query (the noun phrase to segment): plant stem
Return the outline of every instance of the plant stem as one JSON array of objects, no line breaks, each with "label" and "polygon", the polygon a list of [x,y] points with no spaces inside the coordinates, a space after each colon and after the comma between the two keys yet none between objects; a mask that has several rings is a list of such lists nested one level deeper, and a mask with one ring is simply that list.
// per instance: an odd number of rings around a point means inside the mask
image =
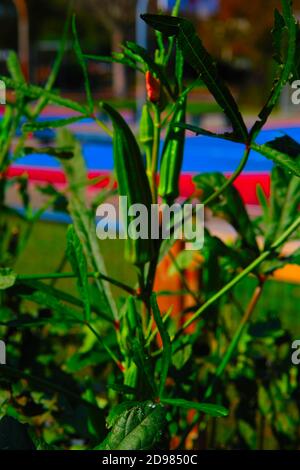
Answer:
[{"label": "plant stem", "polygon": [[183,285],[183,286],[186,290],[191,296],[195,301],[195,303],[199,305],[200,300],[196,293],[190,288],[186,280],[184,275],[179,266],[176,259],[173,254],[171,250],[168,254],[178,274]]},{"label": "plant stem", "polygon": [[152,156],[151,179],[151,188],[153,201],[154,205],[157,201],[157,194],[156,177],[157,173],[159,156],[160,140],[161,129],[160,122],[160,112],[158,106],[154,104],[154,136],[152,152]]},{"label": "plant stem", "polygon": [[110,137],[113,137],[113,131],[110,130],[102,121],[95,117],[94,118],[95,121],[101,129]]},{"label": "plant stem", "polygon": [[247,145],[242,159],[241,160],[238,166],[234,172],[221,187],[207,198],[207,199],[202,202],[203,205],[207,205],[212,203],[213,202],[232,184],[242,172],[247,164],[251,149],[250,145]]},{"label": "plant stem", "polygon": [[[232,340],[220,364],[217,369],[213,378],[212,382],[207,389],[203,401],[208,400],[211,396],[213,392],[218,380],[223,373],[227,365],[231,359],[244,331],[245,327],[252,315],[259,300],[263,290],[264,282],[262,281],[256,288],[250,301],[248,305],[244,315]],[[180,446],[181,446],[193,428],[198,424],[200,417],[200,413],[197,413],[189,427],[182,437],[180,442]],[[203,423],[206,427],[208,419],[205,416],[205,422]]]},{"label": "plant stem", "polygon": [[94,335],[106,351],[119,368],[121,363],[119,360],[110,348],[106,344],[102,337],[101,336],[90,323],[86,322],[83,323],[87,326],[87,327]]},{"label": "plant stem", "polygon": [[180,334],[189,326],[197,320],[207,309],[209,307],[230,290],[243,279],[254,270],[264,261],[279,247],[287,240],[300,225],[300,215],[293,223],[274,243],[269,249],[265,251],[248,266],[219,291],[197,310],[193,316],[185,322],[183,326],[178,331],[173,339],[177,339]]},{"label": "plant stem", "polygon": [[264,282],[263,280],[256,288],[251,299],[249,304],[241,321],[220,364],[217,369],[214,376],[213,380],[211,384],[208,388],[204,396],[204,401],[210,398],[214,390],[214,388],[219,378],[220,378],[232,357],[243,334],[244,330],[250,319],[261,296],[263,290]]},{"label": "plant stem", "polygon": [[[57,279],[55,280],[64,279],[72,279],[78,276],[74,273],[48,273],[46,274],[20,275],[17,276],[17,280],[23,281],[40,280],[48,280],[53,279],[51,280]],[[117,280],[113,279],[98,272],[92,272],[87,274],[87,277],[92,277],[96,279],[101,279],[110,283],[122,289],[132,295],[136,294],[135,290],[129,286]]]}]

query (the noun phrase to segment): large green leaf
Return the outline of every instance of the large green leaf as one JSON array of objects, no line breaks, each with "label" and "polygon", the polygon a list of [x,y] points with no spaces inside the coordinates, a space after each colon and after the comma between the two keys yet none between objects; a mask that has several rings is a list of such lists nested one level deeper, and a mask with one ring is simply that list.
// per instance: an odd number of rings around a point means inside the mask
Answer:
[{"label": "large green leaf", "polygon": [[202,79],[213,96],[231,122],[236,139],[240,141],[246,142],[248,138],[248,132],[236,102],[228,88],[223,81],[218,72],[218,68],[212,58],[203,45],[201,40],[197,35],[194,27],[192,23],[185,19],[159,15],[148,15],[141,15],[145,22],[168,36],[176,36],[179,48],[181,49],[185,59],[195,70]]},{"label": "large green leaf", "polygon": [[138,404],[138,405],[126,410],[117,418],[111,431],[103,443],[99,445],[96,449],[101,450],[150,450],[161,438],[165,423],[165,410],[162,405],[149,401]]}]

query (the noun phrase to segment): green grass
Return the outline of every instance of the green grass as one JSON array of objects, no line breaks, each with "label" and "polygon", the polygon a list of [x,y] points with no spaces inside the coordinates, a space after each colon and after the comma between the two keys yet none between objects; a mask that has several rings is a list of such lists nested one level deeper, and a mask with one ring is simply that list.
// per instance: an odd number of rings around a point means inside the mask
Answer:
[{"label": "green grass", "polygon": [[[15,269],[20,274],[32,274],[54,272],[60,264],[66,248],[66,225],[44,222],[38,222],[34,228],[28,244],[25,250],[18,260]],[[255,311],[254,319],[263,320],[267,314],[279,315],[285,328],[289,330],[295,335],[300,335],[300,317],[297,313],[297,306],[300,300],[300,286],[276,281],[269,281],[264,287],[264,291]],[[124,240],[106,240],[99,243],[109,275],[132,286],[136,284],[136,274],[134,268],[124,260]],[[235,288],[235,295],[243,309],[247,304],[255,285],[255,280],[246,279]],[[60,289],[76,294],[76,286],[74,280],[62,280],[56,284]],[[113,286],[112,291],[116,297],[120,294],[120,290]],[[63,271],[71,271],[70,266],[66,265]]]},{"label": "green grass", "polygon": [[[35,225],[28,243],[24,251],[20,256],[15,266],[16,272],[20,274],[38,274],[56,272],[63,259],[66,247],[66,235],[67,225],[45,222],[40,222]],[[99,241],[100,249],[107,267],[108,275],[126,283],[130,285],[134,285],[136,281],[136,274],[134,268],[123,260],[124,240],[105,240]],[[57,282],[56,286],[72,293],[77,292],[74,280],[62,280]],[[119,295],[120,292],[118,288],[112,287],[113,295]],[[67,263],[62,271],[73,271]]]}]

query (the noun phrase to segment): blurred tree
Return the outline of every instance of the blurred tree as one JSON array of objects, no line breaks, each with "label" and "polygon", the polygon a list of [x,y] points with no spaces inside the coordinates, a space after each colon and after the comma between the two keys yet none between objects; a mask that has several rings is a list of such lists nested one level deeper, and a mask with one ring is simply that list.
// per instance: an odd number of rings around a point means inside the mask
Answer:
[{"label": "blurred tree", "polygon": [[29,48],[29,18],[27,4],[26,0],[13,0],[17,11],[18,19],[18,48],[21,65],[24,73],[25,77],[29,78],[29,66],[30,60],[29,53],[30,55]]},{"label": "blurred tree", "polygon": [[[130,28],[134,27],[136,0],[119,0],[115,1],[109,0],[77,0],[78,7],[86,11],[88,10],[92,16],[96,17],[106,30],[107,29],[111,35],[112,41],[111,43],[112,51],[120,51],[120,46],[127,38],[127,33]],[[127,90],[126,73],[124,67],[120,64],[113,64],[113,94],[117,97],[122,97],[126,96]]]}]

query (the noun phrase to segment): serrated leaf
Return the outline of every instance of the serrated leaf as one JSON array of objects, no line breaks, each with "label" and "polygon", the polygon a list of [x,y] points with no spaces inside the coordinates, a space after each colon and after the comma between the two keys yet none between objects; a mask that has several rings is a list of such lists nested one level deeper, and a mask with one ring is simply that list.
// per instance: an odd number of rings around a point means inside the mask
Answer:
[{"label": "serrated leaf", "polygon": [[271,194],[269,206],[268,226],[266,227],[265,246],[270,246],[276,238],[280,236],[294,220],[298,214],[298,209],[300,202],[300,178],[296,176],[292,175],[281,167],[275,166],[272,171],[271,176]]},{"label": "serrated leaf", "polygon": [[102,444],[95,448],[97,450],[149,450],[160,440],[165,424],[165,411],[163,405],[147,401],[123,412],[117,419],[110,433]]},{"label": "serrated leaf", "polygon": [[38,99],[42,96],[50,102],[73,110],[83,114],[86,116],[87,114],[87,109],[83,106],[69,99],[61,97],[61,96],[37,86],[25,84],[21,82],[16,81],[4,76],[0,76],[0,80],[4,82],[8,88],[11,88],[23,94],[23,95],[33,99]]},{"label": "serrated leaf", "polygon": [[192,23],[185,19],[168,16],[146,14],[148,15],[142,15],[142,19],[148,24],[168,36],[176,35],[178,47],[181,49],[186,61],[191,65],[202,79],[218,104],[219,104],[230,121],[235,135],[237,139],[246,142],[248,137],[248,132],[236,102],[228,88],[223,81],[218,72],[217,66],[203,45],[200,39],[197,35],[194,27]]},{"label": "serrated leaf", "polygon": [[61,148],[61,149],[49,147],[41,147],[37,148],[33,147],[24,147],[23,152],[26,157],[26,155],[39,154],[44,155],[44,154],[55,157],[59,159],[68,159],[66,160],[73,158],[74,154],[73,149],[67,148]]},{"label": "serrated leaf", "polygon": [[253,144],[251,146],[252,149],[260,153],[277,164],[296,175],[296,176],[300,177],[300,144],[290,137],[286,135],[282,137],[277,138],[263,145]]},{"label": "serrated leaf", "polygon": [[[259,252],[253,225],[250,219],[241,196],[235,187],[231,184],[211,206],[212,211],[215,215],[219,215],[227,220],[237,231],[241,236],[241,243],[255,254]],[[194,177],[195,186],[203,191],[203,196],[205,199],[215,192],[216,188],[222,187],[226,181],[226,177],[220,173],[204,174],[206,173]]]},{"label": "serrated leaf", "polygon": [[75,123],[83,119],[84,119],[85,116],[75,116],[75,117],[60,119],[54,119],[49,121],[27,122],[22,126],[23,131],[26,132],[32,132],[44,130],[49,129],[54,129],[67,126],[71,124]]},{"label": "serrated leaf", "polygon": [[0,290],[5,290],[11,287],[15,284],[17,277],[16,273],[10,268],[0,268]]},{"label": "serrated leaf", "polygon": [[226,417],[229,413],[227,409],[222,406],[208,403],[199,403],[182,399],[170,399],[162,398],[162,403],[172,406],[174,406],[185,409],[193,409],[198,411],[209,415],[215,417]]},{"label": "serrated leaf", "polygon": [[74,50],[79,64],[82,70],[84,80],[84,84],[86,93],[87,101],[90,112],[92,113],[94,109],[94,104],[92,96],[89,78],[86,64],[85,59],[83,55],[78,36],[76,25],[76,20],[75,15],[73,15],[72,22],[72,30],[74,38]]},{"label": "serrated leaf", "polygon": [[112,53],[112,56],[101,56],[88,54],[83,56],[87,59],[107,63],[120,63],[120,64],[128,66],[143,73],[145,73],[143,69],[139,67],[135,61],[127,57],[122,53]]},{"label": "serrated leaf", "polygon": [[[275,16],[275,36],[277,43],[275,52],[278,52],[278,41],[281,41],[281,36],[283,29],[287,29],[287,35],[288,37],[286,55],[281,66],[280,66],[278,75],[274,82],[271,92],[268,99],[258,117],[259,118],[255,123],[250,133],[253,141],[267,121],[277,103],[283,88],[291,79],[296,50],[297,28],[297,22],[292,11],[292,4],[291,0],[282,0],[283,10],[283,15],[279,21],[279,16]],[[276,24],[276,22],[280,21],[280,25]],[[282,19],[285,25],[283,28]]]},{"label": "serrated leaf", "polygon": [[284,19],[280,12],[276,9],[275,8],[274,15],[274,26],[272,32],[273,41],[274,53],[274,58],[277,63],[281,65],[283,64],[282,49],[283,34],[284,28],[286,28],[285,20]]},{"label": "serrated leaf", "polygon": [[199,135],[207,136],[208,137],[227,140],[235,142],[240,142],[237,138],[234,133],[229,133],[217,134],[209,131],[200,127],[188,124],[181,123],[177,123],[179,124],[176,124],[176,127],[182,128],[190,131],[194,133],[198,136]]}]

